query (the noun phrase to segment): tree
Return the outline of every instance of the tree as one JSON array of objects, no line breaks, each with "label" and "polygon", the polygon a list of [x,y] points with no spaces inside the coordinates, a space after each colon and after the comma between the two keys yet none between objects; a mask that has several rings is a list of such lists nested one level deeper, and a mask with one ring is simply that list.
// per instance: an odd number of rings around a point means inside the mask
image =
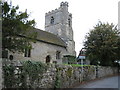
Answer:
[{"label": "tree", "polygon": [[98,64],[99,61],[100,63],[100,65],[113,65],[115,60],[118,59],[120,59],[119,54],[120,56],[120,50],[119,52],[120,44],[119,46],[120,42],[119,40],[120,38],[119,31],[118,31],[116,26],[112,24],[107,23],[107,24],[100,22],[94,27],[94,29],[89,32],[87,36],[86,34],[86,39],[84,43],[84,45],[86,49],[86,57],[90,60],[92,64]]},{"label": "tree", "polygon": [[12,52],[16,52],[16,51],[20,52],[24,52],[25,49],[28,48],[26,49],[31,49],[32,47],[30,42],[35,40],[35,39],[37,35],[37,33],[28,33],[35,25],[35,21],[33,20],[28,20],[29,16],[27,13],[27,9],[25,12],[22,12],[18,11],[19,7],[20,6],[13,6],[10,4],[7,3],[9,2],[1,2],[0,4],[2,7],[2,50],[5,51],[3,50],[8,50]]}]

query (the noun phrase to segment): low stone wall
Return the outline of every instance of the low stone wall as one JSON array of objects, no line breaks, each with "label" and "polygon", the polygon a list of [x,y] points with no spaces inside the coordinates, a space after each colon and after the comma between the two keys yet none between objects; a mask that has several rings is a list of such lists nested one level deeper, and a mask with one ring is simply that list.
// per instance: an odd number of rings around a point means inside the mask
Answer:
[{"label": "low stone wall", "polygon": [[95,66],[84,66],[83,68],[81,67],[65,66],[63,65],[56,65],[53,69],[53,66],[50,67],[48,72],[50,73],[46,75],[45,79],[49,78],[48,79],[48,82],[44,84],[46,84],[46,86],[50,86],[50,88],[54,88],[55,84],[56,76],[57,74],[59,78],[60,83],[59,81],[60,87],[65,88],[67,88],[75,84],[79,83],[83,81],[87,81],[92,80],[98,78],[104,77],[110,75],[116,74],[117,72],[117,68],[110,67],[106,67],[98,66],[99,67]]},{"label": "low stone wall", "polygon": [[99,66],[98,69],[98,78],[103,77],[114,74],[118,72],[118,69],[116,68],[109,67],[105,67]]},{"label": "low stone wall", "polygon": [[108,67],[104,67],[98,66],[100,67],[92,66],[84,66],[82,70],[82,67],[76,67],[61,65],[50,65],[49,68],[46,73],[43,74],[43,77],[40,82],[36,84],[37,86],[32,85],[35,87],[44,88],[53,88],[57,87],[60,88],[58,87],[65,88],[69,88],[69,87],[74,85],[75,84],[79,83],[83,81],[87,81],[92,80],[98,78],[104,77],[109,75],[113,75],[113,74],[117,73],[117,69],[115,68]]},{"label": "low stone wall", "polygon": [[[36,81],[35,79],[33,83],[32,81],[32,86],[30,82],[31,82],[29,78],[31,77],[29,76],[27,76],[27,79],[23,80],[27,83],[25,83],[28,87],[33,88],[68,88],[74,85],[75,84],[77,84],[81,82],[86,81],[92,80],[98,78],[104,77],[110,75],[116,74],[117,72],[117,68],[109,67],[95,66],[91,66],[77,67],[73,66],[75,67],[68,65],[56,65],[51,64],[47,66],[49,67],[48,68],[47,70],[42,76],[40,75],[42,78],[40,78],[38,77]],[[14,88],[18,88],[18,87],[22,82],[20,82],[17,84],[18,86],[13,86]],[[15,76],[15,80],[18,80],[20,76],[19,74],[19,77]],[[4,85],[3,86],[4,88]]]}]

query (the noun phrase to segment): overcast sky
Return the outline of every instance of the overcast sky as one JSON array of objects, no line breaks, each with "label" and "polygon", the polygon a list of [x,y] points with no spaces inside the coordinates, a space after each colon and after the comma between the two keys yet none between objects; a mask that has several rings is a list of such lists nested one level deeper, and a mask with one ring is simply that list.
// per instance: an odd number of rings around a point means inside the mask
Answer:
[{"label": "overcast sky", "polygon": [[[86,33],[88,33],[98,22],[99,21],[113,23],[116,25],[117,25],[118,21],[118,2],[119,0],[65,0],[70,4],[68,9],[70,13],[72,13],[73,20],[72,21],[73,28],[74,34],[75,45],[75,49],[78,56],[78,54],[80,50],[83,46],[83,42],[85,38]],[[31,19],[35,19],[36,23],[36,27],[40,29],[45,30],[44,28],[45,20],[45,13],[55,9],[59,7],[61,2],[64,0],[16,0],[11,0],[14,6],[19,5],[20,9],[20,11],[25,11],[26,8],[29,14],[30,13],[31,13],[30,16]]]}]

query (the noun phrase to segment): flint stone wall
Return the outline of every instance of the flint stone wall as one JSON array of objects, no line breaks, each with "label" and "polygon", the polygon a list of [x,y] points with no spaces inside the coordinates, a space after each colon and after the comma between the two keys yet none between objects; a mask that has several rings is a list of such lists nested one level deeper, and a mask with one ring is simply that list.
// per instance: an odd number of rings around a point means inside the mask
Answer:
[{"label": "flint stone wall", "polygon": [[[72,86],[81,82],[86,81],[92,80],[98,78],[104,77],[110,75],[117,74],[117,68],[111,67],[94,66],[90,66],[78,67],[67,65],[61,65],[55,64],[57,65],[50,64],[46,72],[44,73],[43,74],[41,79],[37,78],[40,80],[35,80],[31,86],[30,82],[31,82],[28,75],[28,78],[26,80],[27,84],[26,82],[27,86],[29,86],[33,88],[55,88],[57,84],[60,88],[68,88]],[[13,87],[16,88],[18,87]],[[4,88],[4,85],[3,86]]]},{"label": "flint stone wall", "polygon": [[83,70],[82,67],[75,67],[69,66],[59,65],[53,66],[55,65],[51,65],[47,71],[47,72],[43,74],[43,77],[39,85],[38,84],[39,88],[54,88],[57,80],[56,81],[56,76],[58,73],[60,87],[65,88],[67,88],[73,85],[81,82],[84,81],[92,80],[97,78],[98,76],[98,78],[114,74],[118,71],[114,68],[108,67],[98,67],[98,71],[96,71],[96,67],[94,66],[87,66],[83,67]]}]

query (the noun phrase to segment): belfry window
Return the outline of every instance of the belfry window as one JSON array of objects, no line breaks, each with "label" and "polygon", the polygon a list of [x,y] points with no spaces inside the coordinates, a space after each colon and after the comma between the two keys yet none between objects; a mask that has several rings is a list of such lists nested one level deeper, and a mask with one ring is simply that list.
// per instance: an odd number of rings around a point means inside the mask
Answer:
[{"label": "belfry window", "polygon": [[71,23],[69,18],[68,21],[68,25],[71,26]]},{"label": "belfry window", "polygon": [[50,23],[53,24],[54,24],[54,17],[52,15]]},{"label": "belfry window", "polygon": [[56,59],[60,59],[60,51],[56,51]]}]

